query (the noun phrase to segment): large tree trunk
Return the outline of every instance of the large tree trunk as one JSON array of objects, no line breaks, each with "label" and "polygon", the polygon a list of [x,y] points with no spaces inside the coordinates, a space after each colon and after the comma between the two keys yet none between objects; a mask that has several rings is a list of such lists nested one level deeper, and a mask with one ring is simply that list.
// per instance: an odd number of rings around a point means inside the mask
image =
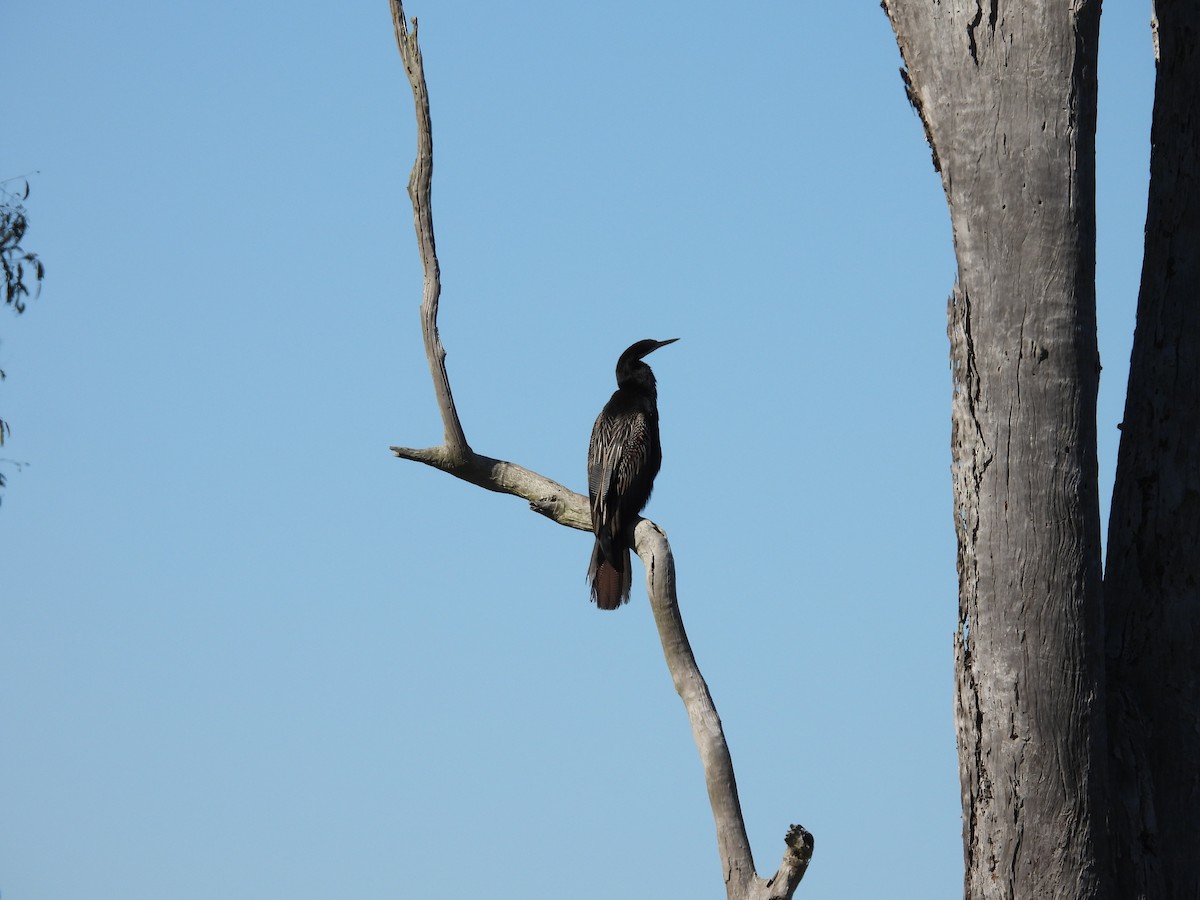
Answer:
[{"label": "large tree trunk", "polygon": [[1200,110],[1196,94],[1200,81],[1200,3],[1160,0],[1156,3],[1158,67],[1152,133],[1151,176],[1144,261],[1121,444],[1109,526],[1108,565],[1105,579],[1111,751],[1113,856],[1118,898],[1200,898],[1200,623]]},{"label": "large tree trunk", "polygon": [[956,636],[957,725],[964,820],[965,892],[971,898],[1091,898],[1104,896],[1105,772],[1102,615],[1095,409],[1099,372],[1095,322],[1094,148],[1099,1],[1031,0],[1018,4],[885,0],[907,70],[910,97],[921,116],[949,203],[959,272],[949,307],[954,394],[952,438],[961,626]]}]

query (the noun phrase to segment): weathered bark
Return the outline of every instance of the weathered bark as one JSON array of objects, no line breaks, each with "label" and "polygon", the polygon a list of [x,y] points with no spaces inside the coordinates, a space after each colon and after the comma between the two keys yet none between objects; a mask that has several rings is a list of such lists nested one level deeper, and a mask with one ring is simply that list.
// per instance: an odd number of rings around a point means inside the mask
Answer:
[{"label": "weathered bark", "polygon": [[1108,563],[1105,578],[1113,853],[1116,896],[1123,898],[1200,898],[1200,624],[1200,180],[1200,5],[1193,0],[1156,0],[1157,74],[1152,131],[1151,174],[1141,288],[1108,538]]},{"label": "weathered bark", "polygon": [[925,127],[949,204],[959,271],[949,310],[953,380],[952,448],[958,557],[960,627],[955,638],[958,734],[963,811],[966,897],[975,898],[1091,898],[1107,896],[1104,889],[1105,772],[1102,617],[1095,414],[1099,370],[1095,322],[1094,148],[1099,1],[1037,0],[1021,3],[884,0],[906,67],[905,84]]},{"label": "weathered bark", "polygon": [[[803,827],[793,824],[785,835],[785,851],[779,870],[768,880],[756,874],[739,800],[733,766],[717,710],[690,647],[678,605],[673,557],[665,534],[651,521],[639,518],[634,531],[634,548],[646,566],[648,592],[668,669],[687,713],[701,759],[717,834],[717,843],[729,900],[790,900],[804,875],[813,853],[813,838]],[[428,96],[414,18],[411,32],[400,0],[390,0],[396,39],[412,90],[416,109],[418,149],[408,188],[414,211],[414,224],[425,277],[421,314],[426,353],[445,430],[445,445],[429,448],[391,447],[397,457],[424,463],[489,490],[524,497],[533,510],[567,526],[591,532],[591,521],[587,498],[529,469],[475,453],[468,444],[454,403],[444,362],[445,356],[436,325],[440,288],[440,272],[436,254],[431,207],[432,137]]]},{"label": "weathered bark", "polygon": [[433,152],[430,106],[415,18],[410,33],[400,3],[393,3],[392,8],[394,31],[413,95],[416,118],[417,152],[408,185],[408,192],[413,208],[415,230],[422,263],[424,282],[421,312],[423,340],[443,422],[445,439],[444,450],[449,462],[464,463],[471,454],[454,402],[445,365],[445,354],[437,328],[437,318],[440,295],[440,267],[437,256],[431,204]]}]

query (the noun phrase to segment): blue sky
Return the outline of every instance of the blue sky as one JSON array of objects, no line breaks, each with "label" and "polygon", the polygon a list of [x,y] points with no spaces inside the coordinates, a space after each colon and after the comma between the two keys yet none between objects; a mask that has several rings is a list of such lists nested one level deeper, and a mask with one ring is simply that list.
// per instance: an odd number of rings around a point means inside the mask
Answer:
[{"label": "blue sky", "polygon": [[[0,414],[12,424],[0,521],[0,888],[5,900],[630,897],[723,897],[710,813],[688,724],[665,667],[639,575],[630,607],[604,615],[587,603],[588,535],[553,525],[518,502],[390,456],[387,446],[436,444],[442,435],[419,334],[420,273],[405,188],[414,150],[411,103],[385,3],[118,3],[7,3],[0,15],[10,61],[0,177],[31,175],[29,246],[48,266],[43,296],[0,329]],[[682,339],[656,355],[665,461],[648,514],[670,534],[688,631],[725,723],[760,872],[774,872],[791,821],[816,834],[816,856],[798,898],[949,898],[961,892],[960,813],[953,728],[951,639],[956,616],[945,301],[955,276],[947,213],[918,120],[904,99],[894,38],[878,4],[680,3],[627,6],[410,1],[420,23],[435,126],[434,210],[443,275],[441,330],[459,410],[472,446],[583,490],[586,443],[621,349],[641,337]],[[1101,494],[1107,510],[1140,268],[1153,72],[1148,3],[1108,4],[1103,19],[1098,159]]]}]

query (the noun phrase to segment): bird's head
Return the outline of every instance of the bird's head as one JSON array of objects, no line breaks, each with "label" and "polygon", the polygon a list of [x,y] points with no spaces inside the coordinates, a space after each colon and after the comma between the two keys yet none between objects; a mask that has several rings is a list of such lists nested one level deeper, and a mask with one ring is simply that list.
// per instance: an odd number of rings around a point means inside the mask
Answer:
[{"label": "bird's head", "polygon": [[616,372],[618,383],[622,383],[640,369],[648,370],[648,366],[640,362],[647,355],[662,347],[675,342],[678,338],[660,341],[651,339],[641,340],[632,345],[622,353],[617,363]]}]

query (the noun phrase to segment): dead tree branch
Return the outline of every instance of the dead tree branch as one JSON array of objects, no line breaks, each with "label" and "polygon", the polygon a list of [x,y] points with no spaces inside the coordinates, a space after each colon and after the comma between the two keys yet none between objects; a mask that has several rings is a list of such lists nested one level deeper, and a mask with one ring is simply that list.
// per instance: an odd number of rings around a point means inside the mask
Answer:
[{"label": "dead tree branch", "polygon": [[[800,826],[792,825],[785,839],[787,849],[778,872],[769,881],[756,875],[739,801],[732,762],[716,708],[692,652],[678,607],[673,557],[665,533],[648,519],[637,522],[634,548],[645,565],[649,596],[664,654],[676,688],[684,704],[700,754],[717,832],[718,846],[729,900],[789,900],[803,876],[813,852],[813,837]],[[429,448],[390,447],[397,457],[420,462],[492,491],[524,497],[535,511],[571,528],[592,530],[587,498],[552,480],[515,464],[476,454],[468,444],[453,401],[436,321],[440,288],[440,271],[436,254],[431,207],[432,139],[429,105],[415,18],[410,32],[400,0],[389,0],[398,46],[413,93],[417,120],[417,154],[408,188],[424,275],[424,287],[421,311],[425,348],[445,431],[445,445]]]},{"label": "dead tree branch", "polygon": [[414,221],[424,274],[424,285],[421,312],[423,339],[445,431],[445,452],[451,460],[457,462],[465,460],[471,453],[454,404],[445,364],[445,354],[437,329],[437,316],[440,293],[440,267],[437,259],[431,207],[431,192],[433,157],[432,134],[429,101],[417,33],[417,21],[414,17],[410,33],[400,2],[393,2],[392,11],[397,43],[413,93],[417,124],[417,153],[408,186],[408,192],[413,205]]}]

